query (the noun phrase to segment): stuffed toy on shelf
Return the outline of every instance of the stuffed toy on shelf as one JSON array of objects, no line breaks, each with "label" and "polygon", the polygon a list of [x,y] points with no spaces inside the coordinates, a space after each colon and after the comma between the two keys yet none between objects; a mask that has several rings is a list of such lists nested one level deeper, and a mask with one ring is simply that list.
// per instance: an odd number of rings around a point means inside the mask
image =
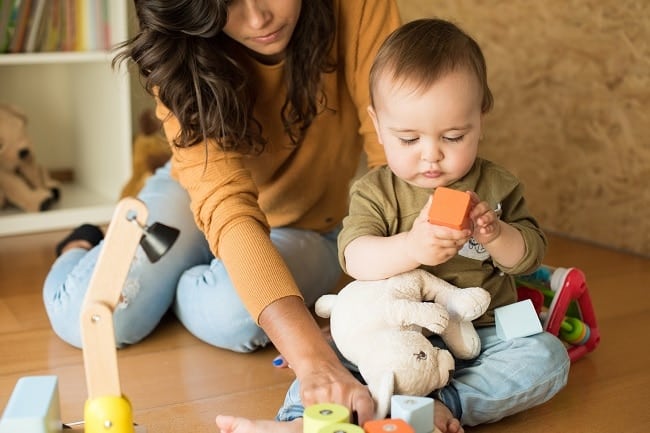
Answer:
[{"label": "stuffed toy on shelf", "polygon": [[47,210],[60,196],[60,183],[51,178],[49,172],[42,165],[38,163],[34,154],[32,143],[27,132],[27,116],[14,106],[0,103],[0,208],[10,204],[24,211],[35,212]]},{"label": "stuffed toy on shelf", "polygon": [[143,187],[145,182],[154,172],[158,168],[165,164],[171,156],[171,149],[165,137],[161,131],[161,123],[155,116],[153,110],[149,109],[144,109],[140,115],[139,120],[139,130],[134,139],[132,153],[132,172],[131,177],[123,187],[120,196],[122,198],[129,196],[136,197],[138,193]]},{"label": "stuffed toy on shelf", "polygon": [[[459,359],[472,359],[480,353],[480,340],[472,322],[486,311],[490,302],[490,294],[480,287],[460,288],[454,286],[422,269],[417,269],[382,280],[366,281],[354,281],[345,286],[338,294],[321,296],[316,302],[315,311],[318,316],[329,319],[332,339],[343,356],[358,367],[359,372],[367,384],[376,404],[376,416],[381,419],[389,413],[391,396],[395,394],[402,395],[425,396],[447,384],[451,378],[450,373],[455,367],[453,355]],[[427,330],[440,335],[450,351],[434,347],[422,332]]]}]

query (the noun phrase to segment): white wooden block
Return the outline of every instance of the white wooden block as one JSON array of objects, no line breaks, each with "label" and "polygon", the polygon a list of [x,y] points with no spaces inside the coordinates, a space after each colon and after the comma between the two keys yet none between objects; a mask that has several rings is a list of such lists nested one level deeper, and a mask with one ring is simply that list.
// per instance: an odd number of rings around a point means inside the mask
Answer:
[{"label": "white wooden block", "polygon": [[515,338],[528,336],[537,334],[543,331],[539,318],[530,298],[522,301],[494,309],[495,316],[497,336],[503,340],[509,340]]},{"label": "white wooden block", "polygon": [[415,433],[432,433],[434,430],[434,400],[429,397],[410,396],[400,395],[393,395],[391,398],[391,419],[401,419],[407,422],[415,431]]},{"label": "white wooden block", "polygon": [[27,376],[19,379],[10,397],[6,407],[0,420],[0,433],[59,433],[62,429],[58,389],[58,381],[56,376]]}]

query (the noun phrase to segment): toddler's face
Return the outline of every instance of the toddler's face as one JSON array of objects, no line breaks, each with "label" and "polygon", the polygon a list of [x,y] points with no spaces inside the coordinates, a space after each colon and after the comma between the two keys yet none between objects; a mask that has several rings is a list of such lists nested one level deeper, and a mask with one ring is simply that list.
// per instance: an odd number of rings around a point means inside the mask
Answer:
[{"label": "toddler's face", "polygon": [[379,139],[384,147],[389,167],[397,176],[414,185],[425,188],[435,188],[439,186],[446,186],[463,177],[471,168],[477,155],[479,138],[481,134],[481,93],[477,79],[472,73],[460,69],[442,76],[426,89],[418,89],[408,83],[398,85],[388,78],[380,78],[374,92],[375,106],[369,108]]}]

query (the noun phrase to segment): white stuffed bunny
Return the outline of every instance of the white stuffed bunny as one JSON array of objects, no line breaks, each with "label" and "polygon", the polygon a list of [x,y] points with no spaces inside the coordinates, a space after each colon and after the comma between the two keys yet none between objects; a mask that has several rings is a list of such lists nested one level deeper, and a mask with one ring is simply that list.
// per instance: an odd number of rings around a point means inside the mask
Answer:
[{"label": "white stuffed bunny", "polygon": [[383,419],[390,411],[390,399],[393,394],[425,396],[447,384],[454,369],[454,359],[448,351],[434,347],[423,334],[423,328],[440,335],[454,356],[460,359],[470,359],[478,355],[480,348],[480,341],[471,321],[484,313],[489,306],[490,294],[480,287],[458,288],[420,268],[383,280],[351,282],[336,295],[325,295],[318,299],[315,307],[317,316],[329,318],[332,337],[337,347],[346,359],[358,366],[360,373],[368,385],[377,407],[376,416]]}]

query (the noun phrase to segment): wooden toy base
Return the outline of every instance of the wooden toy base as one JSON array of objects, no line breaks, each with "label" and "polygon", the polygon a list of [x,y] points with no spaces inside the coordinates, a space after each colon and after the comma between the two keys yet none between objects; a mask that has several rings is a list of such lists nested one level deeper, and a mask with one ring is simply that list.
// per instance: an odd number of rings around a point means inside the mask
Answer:
[{"label": "wooden toy base", "polygon": [[[63,432],[77,433],[81,433],[85,432],[83,420],[78,422],[64,423],[64,428]],[[146,427],[142,425],[134,425],[135,433],[147,433]]]}]

